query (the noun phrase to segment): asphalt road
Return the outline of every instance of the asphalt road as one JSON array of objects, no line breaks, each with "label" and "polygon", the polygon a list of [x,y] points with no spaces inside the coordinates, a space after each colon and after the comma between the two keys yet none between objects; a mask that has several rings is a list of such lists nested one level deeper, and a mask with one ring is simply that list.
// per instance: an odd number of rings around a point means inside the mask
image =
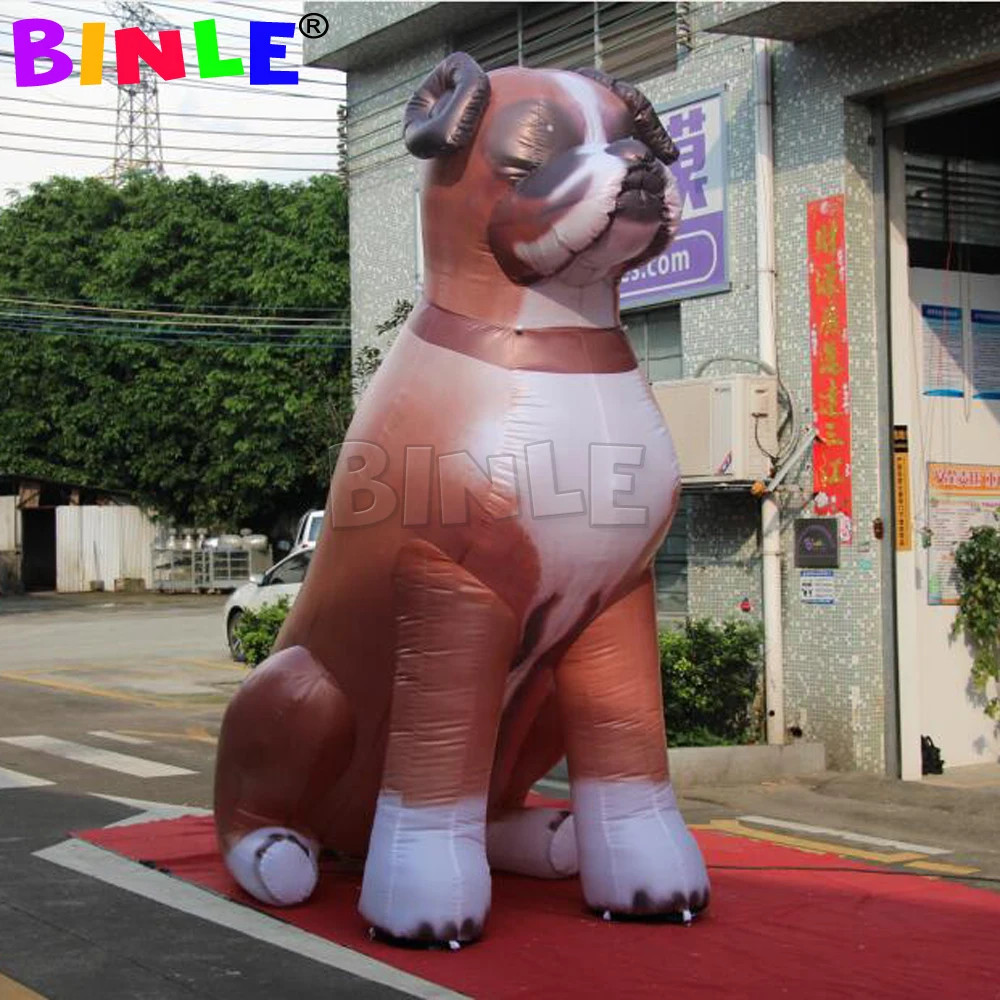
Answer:
[{"label": "asphalt road", "polygon": [[216,742],[222,710],[246,670],[228,659],[221,613],[224,598],[86,596],[82,597],[35,597],[0,601],[0,1000],[25,1000],[36,995],[55,1000],[186,1000],[196,997],[243,1000],[301,997],[395,998],[407,994],[289,950],[55,864],[35,853],[66,841],[72,831],[107,825],[142,813],[144,806],[111,800],[210,807]]},{"label": "asphalt road", "polygon": [[[119,821],[147,809],[139,803],[162,803],[205,808],[210,807],[216,742],[222,711],[246,671],[228,659],[219,597],[99,596],[0,599],[0,1000],[23,1000],[38,995],[55,1000],[133,1000],[137,998],[394,997],[414,992],[357,976],[337,965],[256,939],[233,926],[223,926],[53,863],[36,853],[65,841],[72,831]],[[689,824],[712,825],[738,836],[810,847],[908,870],[1000,877],[1000,783],[987,772],[974,788],[903,784],[869,776],[825,774],[814,778],[749,786],[682,788],[681,805]]]}]

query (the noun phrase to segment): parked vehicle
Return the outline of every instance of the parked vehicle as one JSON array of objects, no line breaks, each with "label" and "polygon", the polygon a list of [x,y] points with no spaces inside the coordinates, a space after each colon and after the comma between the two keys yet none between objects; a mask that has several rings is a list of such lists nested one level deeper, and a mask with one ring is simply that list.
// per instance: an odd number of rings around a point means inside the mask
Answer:
[{"label": "parked vehicle", "polygon": [[291,551],[297,551],[302,548],[310,545],[315,546],[318,540],[324,522],[324,509],[310,510],[300,519]]},{"label": "parked vehicle", "polygon": [[238,662],[243,662],[243,655],[235,630],[246,611],[255,610],[278,601],[282,597],[287,597],[290,604],[294,603],[308,570],[315,548],[313,543],[304,548],[293,552],[275,564],[261,576],[256,576],[233,592],[226,603],[224,613],[227,640],[232,657]]}]

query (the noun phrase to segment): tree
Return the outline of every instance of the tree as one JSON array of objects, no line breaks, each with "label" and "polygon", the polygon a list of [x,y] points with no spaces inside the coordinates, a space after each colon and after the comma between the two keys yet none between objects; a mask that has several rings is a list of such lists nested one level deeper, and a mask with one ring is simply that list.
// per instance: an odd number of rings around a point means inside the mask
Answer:
[{"label": "tree", "polygon": [[344,412],[351,407],[349,341],[345,320],[349,297],[347,202],[339,179],[323,176],[289,186],[189,177],[179,181],[135,175],[119,190],[101,181],[58,178],[39,185],[0,215],[0,470],[119,490],[184,524],[269,530],[322,500],[330,471],[328,457],[334,426],[345,426]]}]

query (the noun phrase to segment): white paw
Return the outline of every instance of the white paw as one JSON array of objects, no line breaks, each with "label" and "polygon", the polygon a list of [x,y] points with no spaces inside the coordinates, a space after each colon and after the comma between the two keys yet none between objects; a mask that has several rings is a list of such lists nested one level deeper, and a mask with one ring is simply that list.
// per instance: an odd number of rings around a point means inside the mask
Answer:
[{"label": "white paw", "polygon": [[583,892],[589,907],[614,914],[648,915],[697,913],[708,905],[710,888],[705,866],[698,846],[679,813],[670,782],[581,780],[573,784],[572,790]]},{"label": "white paw", "polygon": [[303,902],[310,896],[318,880],[318,845],[309,839],[290,830],[278,827],[268,827],[256,830],[242,838],[225,858],[227,866],[239,884],[258,900],[270,905],[289,906]]},{"label": "white paw", "polygon": [[423,806],[404,805],[397,794],[382,792],[379,799],[366,861],[359,910],[377,931],[397,939],[432,942],[472,941],[480,937],[490,908],[491,884],[484,843],[485,799],[470,799],[447,805]]},{"label": "white paw", "polygon": [[578,856],[573,817],[569,811],[546,807],[526,807],[502,813],[487,824],[487,854],[491,869],[542,878],[568,878],[579,871]]}]

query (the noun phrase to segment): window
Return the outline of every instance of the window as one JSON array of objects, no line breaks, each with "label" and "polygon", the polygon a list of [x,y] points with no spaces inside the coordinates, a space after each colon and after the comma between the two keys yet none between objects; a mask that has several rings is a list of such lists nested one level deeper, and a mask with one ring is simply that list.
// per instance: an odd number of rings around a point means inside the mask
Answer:
[{"label": "window", "polygon": [[614,76],[634,82],[672,71],[676,67],[678,47],[677,5],[673,3],[607,2],[574,3],[539,2],[519,4],[515,12],[455,40],[455,48],[470,53],[486,71],[515,64],[535,68],[575,68],[595,66]]},{"label": "window", "polygon": [[624,319],[629,339],[641,367],[650,382],[681,378],[683,374],[683,367],[680,320],[680,306],[675,304],[650,311],[627,314]]},{"label": "window", "polygon": [[[628,329],[628,336],[641,367],[650,382],[682,378],[683,365],[680,305],[674,304],[648,311],[625,314],[624,321]],[[682,496],[673,524],[655,557],[654,564],[658,610],[661,615],[684,617],[688,609],[688,499]]]},{"label": "window", "polygon": [[668,616],[685,617],[688,612],[688,497],[683,494],[673,522],[663,544],[657,552],[654,561],[654,570],[658,613]]},{"label": "window", "polygon": [[299,584],[304,581],[312,556],[312,550],[289,557],[277,565],[264,580],[264,585],[293,584]]}]

